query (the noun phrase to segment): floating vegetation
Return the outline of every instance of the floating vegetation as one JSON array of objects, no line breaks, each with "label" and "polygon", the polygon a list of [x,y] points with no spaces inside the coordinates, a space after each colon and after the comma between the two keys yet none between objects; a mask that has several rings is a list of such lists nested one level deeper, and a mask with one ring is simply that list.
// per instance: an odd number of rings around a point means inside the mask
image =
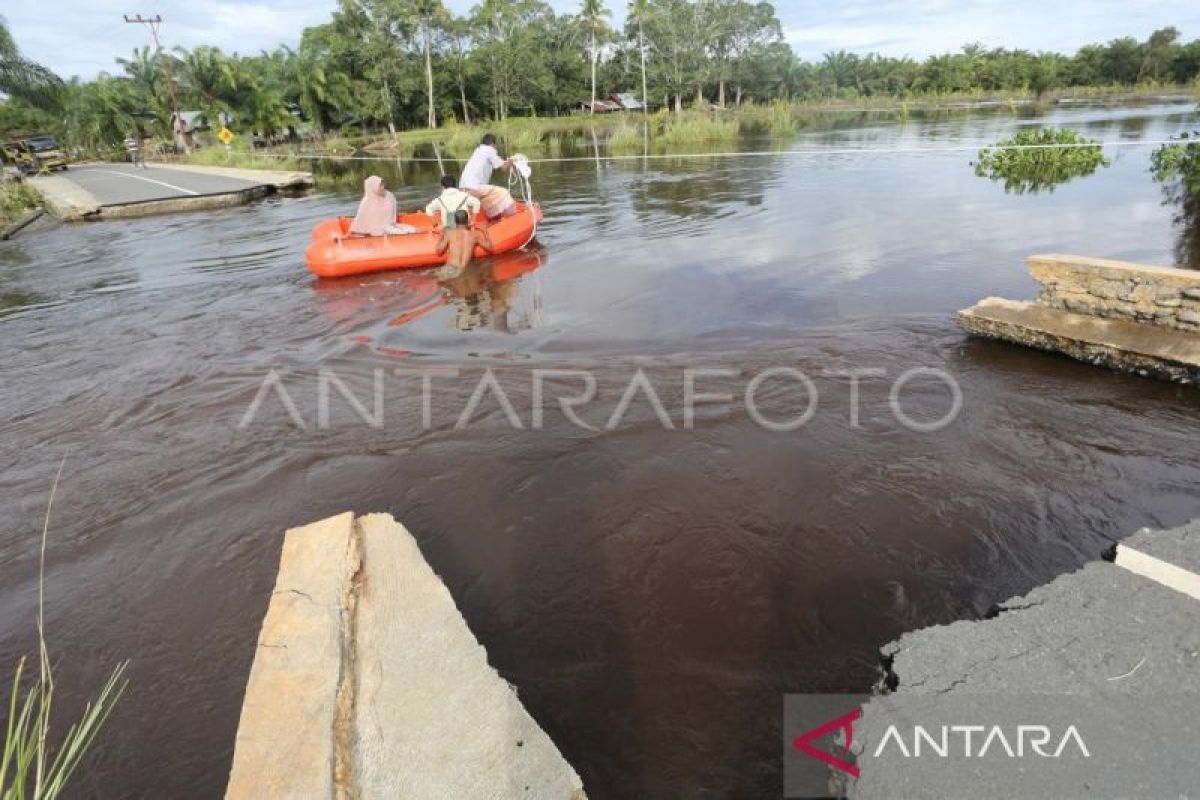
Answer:
[{"label": "floating vegetation", "polygon": [[1104,157],[1100,144],[1068,129],[1041,128],[1021,131],[1011,139],[1001,140],[991,147],[981,149],[975,167],[975,175],[998,181],[1003,179],[1006,192],[1021,194],[1048,191],[1075,178],[1090,175],[1100,167],[1109,165],[1110,161]]},{"label": "floating vegetation", "polygon": [[1200,129],[1192,134],[1184,133],[1175,141],[1160,146],[1151,155],[1151,170],[1156,180],[1163,183],[1178,182],[1183,190],[1195,196],[1200,196]]}]

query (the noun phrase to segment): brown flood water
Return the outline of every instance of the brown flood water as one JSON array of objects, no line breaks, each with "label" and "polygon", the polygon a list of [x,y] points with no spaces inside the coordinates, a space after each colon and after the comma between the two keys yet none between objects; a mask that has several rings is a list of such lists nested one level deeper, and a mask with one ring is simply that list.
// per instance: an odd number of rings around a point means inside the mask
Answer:
[{"label": "brown flood water", "polygon": [[[47,623],[66,708],[76,705],[120,658],[132,659],[130,689],[80,776],[78,796],[208,798],[223,792],[240,704],[284,529],[345,510],[391,512],[412,530],[497,667],[578,770],[592,798],[769,797],[781,794],[779,727],[784,692],[865,690],[876,679],[878,646],[914,627],[979,616],[997,602],[1098,557],[1106,545],[1144,525],[1172,525],[1200,513],[1197,392],[962,335],[952,314],[986,295],[1032,297],[1022,258],[1032,252],[1074,252],[1163,263],[1190,260],[1190,232],[1147,173],[1149,148],[1123,148],[1110,167],[1044,194],[1017,196],[971,174],[970,153],[936,148],[987,143],[1032,121],[982,114],[800,134],[793,147],[863,148],[863,153],[538,165],[534,187],[547,212],[537,255],[500,260],[443,291],[424,273],[315,284],[301,257],[313,222],[352,209],[354,197],[328,194],[192,215],[57,228],[0,245],[3,417],[0,441],[0,677],[33,646],[38,534],[55,468],[66,458],[47,554]],[[698,380],[700,391],[741,393],[756,374],[780,366],[803,371],[820,394],[811,419],[796,431],[771,431],[755,423],[740,402],[698,404],[692,429],[684,428],[684,369],[727,370]],[[532,429],[532,370],[590,370],[598,397],[576,409],[581,420],[601,429],[639,368],[658,391],[673,428],[667,429],[641,394],[613,430],[586,430],[547,401],[541,430]],[[1191,105],[1056,110],[1049,119],[1103,140],[1161,139],[1197,123]],[[962,388],[962,413],[940,432],[910,431],[889,408],[887,394],[900,374],[917,366],[943,370]],[[377,373],[385,391],[381,426],[363,424],[335,389],[327,427],[317,418],[319,371],[330,370],[369,406]],[[923,377],[902,391],[904,412],[923,421],[943,417],[953,400],[943,384]],[[762,382],[757,405],[772,420],[797,416],[808,403],[793,381]],[[465,428],[454,424],[489,367],[524,426],[515,429],[492,394]],[[307,428],[296,427],[275,393],[239,428],[268,371],[275,369]],[[410,168],[397,191],[402,207],[422,203],[435,172]],[[394,370],[438,369],[425,430],[418,381]],[[851,425],[848,368],[885,371],[862,382],[858,426]],[[580,392],[580,377],[548,380],[547,398]]]}]

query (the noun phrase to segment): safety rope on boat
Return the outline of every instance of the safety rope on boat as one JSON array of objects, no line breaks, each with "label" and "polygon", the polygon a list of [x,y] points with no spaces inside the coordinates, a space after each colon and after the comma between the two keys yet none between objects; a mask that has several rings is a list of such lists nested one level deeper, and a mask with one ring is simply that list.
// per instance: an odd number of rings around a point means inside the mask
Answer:
[{"label": "safety rope on boat", "polygon": [[515,196],[514,188],[519,188],[522,201],[531,216],[532,223],[530,235],[524,243],[517,249],[524,250],[535,237],[537,230],[537,215],[533,200],[533,195],[530,177],[532,170],[529,164],[529,160],[524,154],[514,154],[510,159],[511,165],[508,171],[508,191]]}]

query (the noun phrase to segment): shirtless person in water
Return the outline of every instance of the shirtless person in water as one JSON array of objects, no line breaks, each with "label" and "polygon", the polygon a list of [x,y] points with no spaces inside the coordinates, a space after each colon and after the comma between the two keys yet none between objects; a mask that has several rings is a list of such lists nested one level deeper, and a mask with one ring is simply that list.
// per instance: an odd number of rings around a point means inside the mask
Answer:
[{"label": "shirtless person in water", "polygon": [[475,246],[479,245],[487,252],[492,252],[492,243],[486,230],[470,227],[468,211],[459,209],[454,215],[455,227],[444,229],[436,250],[439,255],[448,251],[447,264],[437,271],[439,278],[456,277],[470,264]]}]

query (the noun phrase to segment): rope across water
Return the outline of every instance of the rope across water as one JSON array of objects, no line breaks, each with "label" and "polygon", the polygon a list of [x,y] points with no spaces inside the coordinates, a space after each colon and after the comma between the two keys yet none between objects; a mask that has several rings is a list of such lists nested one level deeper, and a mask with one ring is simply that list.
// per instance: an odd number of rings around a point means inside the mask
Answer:
[{"label": "rope across water", "polygon": [[[935,147],[887,147],[817,148],[747,151],[694,152],[686,153],[600,154],[585,156],[529,158],[529,164],[610,161],[756,157],[801,156],[816,157],[838,155],[932,154],[962,152],[977,152],[982,149],[997,150],[1025,150],[1146,147],[1181,143],[1179,139],[1167,140],[1123,141],[1065,144],[1013,145],[1002,146],[982,144]],[[302,160],[353,161],[370,161],[393,160],[395,156],[377,156],[313,154],[289,154],[261,153],[254,157],[281,158]],[[442,163],[439,159],[423,157],[417,158],[402,158],[405,163]]]}]

